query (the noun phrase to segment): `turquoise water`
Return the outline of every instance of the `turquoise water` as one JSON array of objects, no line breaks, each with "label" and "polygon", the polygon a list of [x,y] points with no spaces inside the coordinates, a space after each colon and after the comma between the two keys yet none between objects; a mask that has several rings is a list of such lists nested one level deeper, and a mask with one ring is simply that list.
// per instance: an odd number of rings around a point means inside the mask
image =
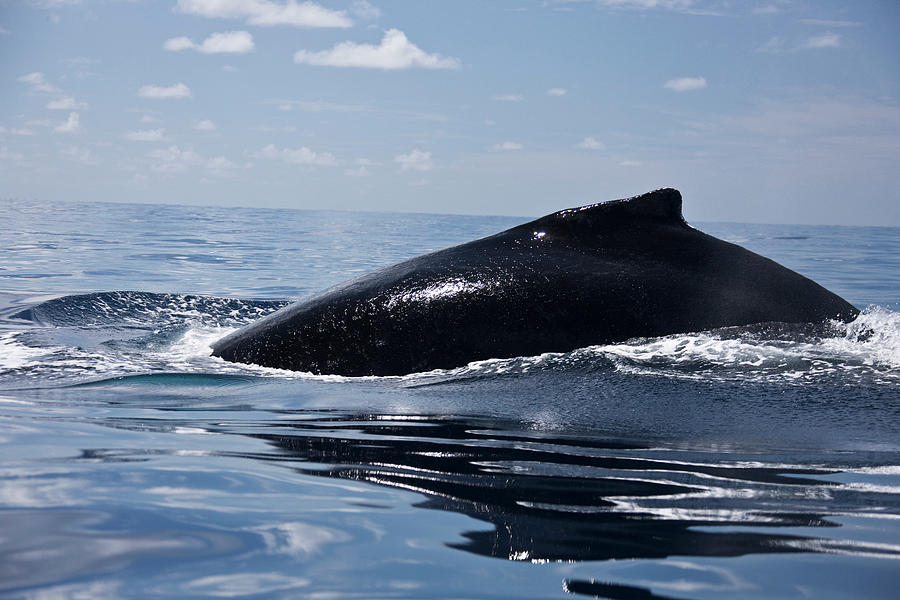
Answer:
[{"label": "turquoise water", "polygon": [[900,232],[896,229],[702,223],[699,228],[774,259],[814,279],[866,310],[850,325],[756,326],[638,340],[566,353],[474,363],[456,370],[382,378],[319,377],[228,363],[210,357],[209,343],[287,302],[395,261],[505,229],[523,220],[514,218],[94,204],[14,202],[0,205],[0,384],[0,596],[14,598],[358,597],[363,598],[895,598],[900,579]]}]

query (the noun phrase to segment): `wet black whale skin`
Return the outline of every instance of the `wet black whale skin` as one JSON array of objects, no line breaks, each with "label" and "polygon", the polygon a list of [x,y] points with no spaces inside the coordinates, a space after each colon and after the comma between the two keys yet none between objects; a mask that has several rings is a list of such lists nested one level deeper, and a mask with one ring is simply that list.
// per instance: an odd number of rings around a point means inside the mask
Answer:
[{"label": "wet black whale skin", "polygon": [[560,211],[491,236],[410,259],[335,286],[311,298],[286,307],[219,340],[213,346],[213,354],[226,360],[312,373],[352,376],[397,375],[460,366],[475,360],[535,355],[630,339],[765,322],[808,323],[834,319],[851,320],[859,313],[855,307],[816,283],[762,256],[694,229],[683,221],[681,194],[675,189],[661,189],[636,197]]}]

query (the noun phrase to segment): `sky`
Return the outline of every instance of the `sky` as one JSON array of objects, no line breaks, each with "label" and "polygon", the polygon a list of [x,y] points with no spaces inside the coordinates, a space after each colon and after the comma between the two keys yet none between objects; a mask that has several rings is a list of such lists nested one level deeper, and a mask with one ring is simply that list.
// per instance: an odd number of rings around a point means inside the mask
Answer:
[{"label": "sky", "polygon": [[344,0],[340,2],[284,0],[0,0],[0,200],[145,202],[202,205],[536,216],[560,209],[635,195],[664,186],[681,189],[687,220],[900,226],[900,1],[734,0]]}]

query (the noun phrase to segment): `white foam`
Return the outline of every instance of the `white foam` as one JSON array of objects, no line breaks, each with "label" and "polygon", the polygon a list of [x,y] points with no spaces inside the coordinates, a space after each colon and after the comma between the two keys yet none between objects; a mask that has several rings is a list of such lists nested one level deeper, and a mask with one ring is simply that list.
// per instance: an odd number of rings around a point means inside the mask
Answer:
[{"label": "white foam", "polygon": [[[786,385],[802,385],[829,377],[850,384],[861,381],[891,384],[900,383],[900,313],[876,307],[865,310],[852,323],[832,323],[829,336],[819,337],[786,328],[771,334],[752,328],[731,328],[704,332],[680,334],[591,347],[564,353],[547,353],[535,356],[477,361],[459,368],[418,373],[398,378],[411,386],[462,379],[521,374],[536,370],[615,369],[624,373],[700,380],[779,381]],[[228,362],[212,356],[211,345],[237,328],[211,324],[200,318],[192,318],[193,307],[167,306],[166,310],[188,320],[186,330],[175,340],[156,347],[126,349],[96,346],[89,350],[75,347],[43,346],[31,339],[28,332],[0,332],[0,370],[8,374],[28,368],[26,377],[52,379],[62,376],[91,378],[147,372],[170,371],[218,373],[339,382],[381,378],[352,378],[299,372]]]},{"label": "white foam", "polygon": [[846,469],[847,472],[854,473],[866,474],[889,475],[900,475],[900,465],[882,465],[884,466],[863,467]]},{"label": "white foam", "polygon": [[40,359],[63,349],[59,347],[35,347],[24,344],[22,339],[24,332],[0,332],[0,371],[12,370],[21,368],[40,361]]},{"label": "white foam", "polygon": [[849,323],[834,323],[838,330],[843,332],[843,337],[823,340],[823,347],[840,354],[857,356],[865,365],[879,365],[900,370],[900,314],[880,307],[870,307],[860,313],[857,319]]},{"label": "white foam", "polygon": [[211,346],[214,342],[231,333],[238,328],[213,327],[195,326],[189,329],[173,343],[157,354],[161,358],[174,366],[183,367],[189,367],[199,359],[210,357],[212,351]]},{"label": "white foam", "polygon": [[463,378],[522,373],[541,368],[565,368],[570,365],[602,367],[611,365],[617,370],[624,373],[704,380],[780,381],[785,384],[801,385],[828,376],[840,377],[852,382],[866,376],[873,382],[895,384],[900,380],[900,313],[874,306],[864,311],[851,323],[834,322],[824,338],[785,329],[774,335],[756,331],[752,328],[730,328],[713,331],[679,334],[590,347],[567,353],[547,353],[537,356],[477,361],[453,370],[439,370],[405,376],[404,380],[413,385]]},{"label": "white foam", "polygon": [[158,361],[165,364],[167,369],[186,371],[208,372],[212,370],[220,374],[237,374],[288,379],[312,379],[320,381],[344,381],[366,379],[380,379],[376,377],[359,377],[353,378],[335,375],[318,375],[313,373],[281,369],[246,363],[231,362],[212,356],[212,344],[218,340],[237,330],[236,328],[194,325],[175,341],[155,354]]}]

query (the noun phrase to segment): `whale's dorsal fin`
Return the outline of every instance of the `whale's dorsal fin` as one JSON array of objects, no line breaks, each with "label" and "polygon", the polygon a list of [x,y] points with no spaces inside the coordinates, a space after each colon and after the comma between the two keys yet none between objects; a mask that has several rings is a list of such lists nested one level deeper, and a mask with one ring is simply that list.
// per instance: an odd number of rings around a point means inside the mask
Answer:
[{"label": "whale's dorsal fin", "polygon": [[678,190],[671,188],[659,189],[634,197],[595,204],[560,211],[548,216],[556,220],[572,223],[582,223],[590,225],[611,219],[622,219],[643,218],[680,224],[684,224],[682,213],[682,197]]}]

